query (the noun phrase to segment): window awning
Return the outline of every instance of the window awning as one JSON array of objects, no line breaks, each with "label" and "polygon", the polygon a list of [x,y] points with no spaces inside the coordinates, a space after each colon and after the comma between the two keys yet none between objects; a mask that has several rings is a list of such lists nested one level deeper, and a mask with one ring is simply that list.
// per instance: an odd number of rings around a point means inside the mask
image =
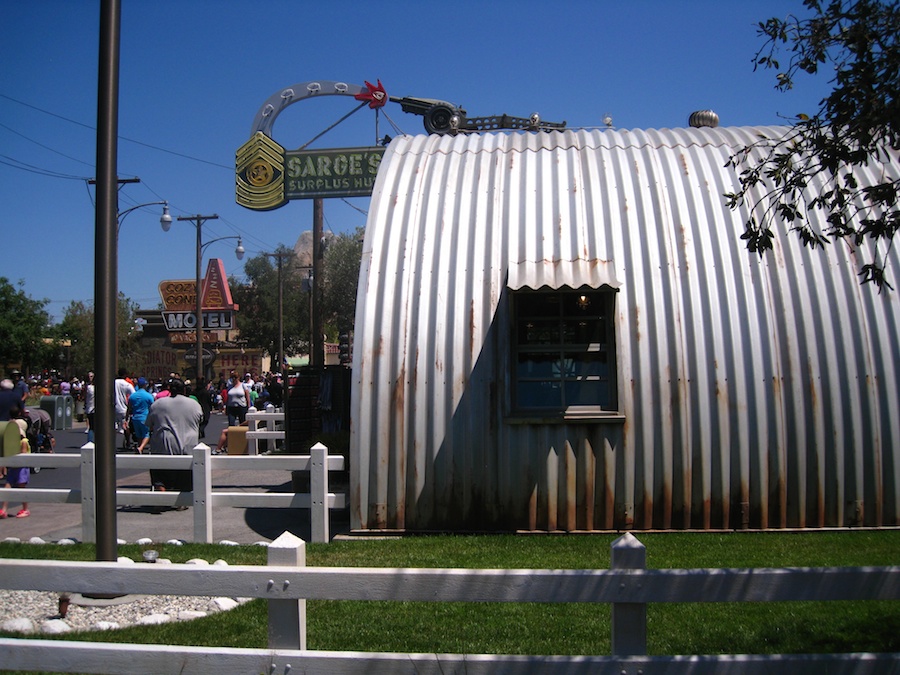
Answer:
[{"label": "window awning", "polygon": [[537,290],[543,288],[555,290],[566,287],[576,289],[583,287],[598,288],[605,286],[617,289],[622,285],[616,278],[614,262],[610,260],[590,259],[577,259],[575,260],[546,260],[513,262],[509,262],[507,286],[512,290],[527,288]]}]

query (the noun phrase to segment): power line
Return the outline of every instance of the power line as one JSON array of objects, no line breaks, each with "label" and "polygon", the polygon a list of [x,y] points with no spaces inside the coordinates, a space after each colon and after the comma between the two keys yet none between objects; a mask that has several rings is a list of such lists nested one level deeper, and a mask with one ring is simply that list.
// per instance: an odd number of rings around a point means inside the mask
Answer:
[{"label": "power line", "polygon": [[341,198],[341,201],[345,203],[348,206],[357,211],[363,215],[367,217],[369,212],[349,202],[346,198]]},{"label": "power line", "polygon": [[152,149],[169,154],[183,158],[213,166],[226,169],[230,171],[234,171],[234,166],[223,165],[216,162],[211,161],[191,156],[186,154],[152,145],[144,142],[122,136],[118,137],[126,141]]},{"label": "power line", "polygon": [[[124,136],[118,136],[119,139],[162,152],[183,158],[232,171],[234,170],[234,166],[228,166],[215,162],[195,157],[182,153],[157,146]],[[0,93],[0,97],[42,113],[96,132],[95,127],[86,124],[49,111],[9,96],[5,94]]]},{"label": "power line", "polygon": [[0,123],[0,127],[6,129],[10,132],[44,149],[59,155],[65,158],[93,168],[93,164],[90,163],[65,154],[51,147],[41,143],[19,132],[4,124]]},{"label": "power line", "polygon": [[[1,154],[10,162],[0,162],[21,170],[28,171],[44,176],[86,181],[86,186],[91,203],[94,204],[93,194],[87,185],[88,177],[76,176],[29,165]],[[184,154],[123,136],[119,136],[120,139],[155,150],[232,171],[234,167]],[[0,92],[0,97],[20,105],[86,129],[94,131],[95,127],[25,102]],[[252,233],[223,218],[222,222],[229,226],[232,231],[240,233],[250,241],[254,242],[265,251],[274,248]],[[44,148],[57,153],[64,157],[92,166],[92,165],[59,152],[27,137],[4,125],[0,124],[4,128]],[[354,205],[346,199],[341,199],[345,204],[367,217],[367,211]],[[323,134],[363,107],[361,106],[346,115],[326,130]],[[141,184],[160,200],[165,198],[146,184]],[[184,213],[188,212],[169,202],[172,209]],[[127,204],[132,201],[130,197],[122,195]],[[329,221],[328,228],[334,235],[334,229]],[[396,129],[392,120],[388,119]]]},{"label": "power line", "polygon": [[97,130],[93,127],[86,124],[43,109],[1,93],[0,92],[0,97],[21,105],[43,113],[50,116],[60,119],[93,131]]},{"label": "power line", "polygon": [[0,163],[16,169],[45,176],[70,180],[86,181],[89,177],[62,173],[31,165],[6,155],[0,154]]}]

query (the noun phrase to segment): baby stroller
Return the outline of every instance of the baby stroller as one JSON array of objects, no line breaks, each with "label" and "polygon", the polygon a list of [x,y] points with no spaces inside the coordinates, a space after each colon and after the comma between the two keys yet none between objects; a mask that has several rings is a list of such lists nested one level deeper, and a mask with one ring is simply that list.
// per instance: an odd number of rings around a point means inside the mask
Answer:
[{"label": "baby stroller", "polygon": [[[39,408],[27,408],[23,416],[28,424],[26,434],[32,453],[54,453],[55,439],[51,431],[52,421],[48,412]],[[31,473],[40,473],[40,467],[31,467]]]}]

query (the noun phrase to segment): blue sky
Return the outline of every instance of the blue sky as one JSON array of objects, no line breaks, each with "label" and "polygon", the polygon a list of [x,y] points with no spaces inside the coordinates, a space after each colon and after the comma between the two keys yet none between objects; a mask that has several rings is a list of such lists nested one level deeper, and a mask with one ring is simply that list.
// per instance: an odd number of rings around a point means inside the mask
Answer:
[{"label": "blue sky", "polygon": [[[142,203],[168,199],[173,216],[219,214],[202,228],[204,240],[241,234],[248,257],[293,243],[312,223],[312,202],[295,200],[278,210],[254,213],[234,201],[234,153],[248,138],[255,113],[270,95],[296,83],[330,79],[357,84],[381,79],[389,95],[443,99],[461,105],[472,116],[539,113],[544,120],[567,122],[569,127],[600,127],[607,112],[619,129],[684,127],[690,112],[711,107],[726,126],[779,124],[784,116],[813,112],[829,88],[827,76],[804,80],[789,94],[773,90],[774,74],[752,70],[752,57],[761,43],[755,28],[760,20],[804,11],[800,0],[755,0],[503,1],[416,2],[412,1],[194,0],[122,0],[118,170],[121,177],[140,177],[141,182],[121,189],[119,211]],[[58,321],[71,300],[92,302],[94,289],[94,188],[84,181],[94,175],[100,2],[85,0],[0,1],[0,183],[5,254],[0,272],[34,299],[49,299],[48,311]],[[167,234],[159,226],[160,207],[154,206],[128,214],[120,228],[119,289],[145,309],[156,308],[160,280],[193,278],[196,232],[188,222],[175,222]],[[284,148],[298,148],[356,106],[351,98],[333,97],[295,104],[279,116],[272,135]],[[376,130],[374,114],[362,110],[311,147],[370,146],[380,134],[396,135],[386,116],[404,133],[424,133],[421,120],[389,102]],[[364,225],[368,199],[325,200],[325,228],[340,234]],[[242,264],[233,257],[234,240],[209,245],[204,258],[221,257],[229,274],[242,277]]]}]

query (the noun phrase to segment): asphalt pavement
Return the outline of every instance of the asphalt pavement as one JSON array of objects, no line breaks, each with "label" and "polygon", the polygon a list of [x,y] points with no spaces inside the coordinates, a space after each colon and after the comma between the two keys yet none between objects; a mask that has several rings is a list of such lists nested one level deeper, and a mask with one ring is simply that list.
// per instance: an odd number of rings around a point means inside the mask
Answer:
[{"label": "asphalt pavement", "polygon": [[[284,532],[289,531],[307,542],[311,540],[309,509],[249,508],[220,507],[214,515],[213,528],[213,542],[226,540],[244,544],[273,541]],[[19,509],[19,503],[11,500],[8,509],[11,517],[0,521],[0,541],[11,536],[27,542],[33,537],[39,537],[48,543],[65,539],[83,540],[80,504],[53,504],[32,502],[29,507],[31,515],[25,518],[12,517]],[[193,514],[190,508],[184,511],[146,507],[118,507],[116,521],[117,539],[130,543],[145,537],[157,542],[173,539],[193,542]],[[234,471],[213,469],[213,488],[235,491],[292,492],[290,472],[264,471]],[[70,488],[79,487],[80,469],[45,469],[31,475],[29,488]],[[86,441],[85,424],[75,421],[72,429],[53,431],[56,438],[55,453],[78,453]],[[150,483],[148,471],[117,471],[117,488],[133,490],[149,489]],[[349,510],[334,510],[330,512],[330,536],[349,532]],[[204,441],[214,448],[222,430],[228,424],[225,416],[213,414]]]}]

